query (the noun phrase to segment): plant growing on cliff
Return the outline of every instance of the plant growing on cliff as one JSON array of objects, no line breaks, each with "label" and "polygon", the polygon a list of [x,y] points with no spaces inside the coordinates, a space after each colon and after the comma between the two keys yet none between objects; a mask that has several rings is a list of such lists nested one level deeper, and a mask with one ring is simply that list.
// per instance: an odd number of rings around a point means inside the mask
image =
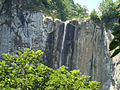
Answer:
[{"label": "plant growing on cliff", "polygon": [[41,63],[40,57],[44,53],[39,50],[35,52],[34,51],[29,49],[25,49],[23,53],[19,51],[18,50],[16,55],[6,54],[1,54],[4,56],[0,63],[0,89],[3,90],[24,90],[79,90],[77,89],[84,90],[97,90],[97,87],[99,87],[99,82],[95,81],[89,81],[89,76],[82,75],[82,73],[78,70],[76,70],[68,71],[68,67],[62,66],[58,69],[57,70],[53,70],[53,69],[48,67]]},{"label": "plant growing on cliff", "polygon": [[[110,47],[110,51],[113,50],[115,50],[113,53],[111,57],[113,57],[120,53],[120,31],[115,31],[112,33],[114,36],[114,38],[110,44],[109,49]],[[117,49],[116,50],[116,48],[117,48]]]},{"label": "plant growing on cliff", "polygon": [[113,2],[113,0],[104,0],[100,3],[99,8],[99,10],[101,14],[102,14],[101,19],[103,22],[104,24],[105,22],[105,26],[109,28],[113,28],[110,26],[113,26],[114,20],[116,20],[120,15],[120,3]]},{"label": "plant growing on cliff", "polygon": [[[110,51],[115,50],[112,55],[111,57],[113,57],[120,53],[120,20],[119,18],[119,23],[114,23],[113,28],[113,30],[116,30],[112,32],[114,33],[112,33],[114,37],[112,41],[113,42],[111,42],[109,47]],[[117,49],[116,50],[116,48],[117,48]]]},{"label": "plant growing on cliff", "polygon": [[95,8],[91,13],[90,15],[91,19],[92,19],[97,22],[100,21],[100,20],[98,16],[96,10],[95,12]]},{"label": "plant growing on cliff", "polygon": [[57,18],[63,21],[65,21],[69,19],[76,18],[74,17],[83,18],[88,16],[87,9],[88,8],[83,7],[79,4],[75,4],[73,0],[30,0],[29,2],[25,1],[28,3],[25,3],[24,8],[25,9],[31,11],[40,11],[45,14],[45,15],[50,16],[54,18]]}]

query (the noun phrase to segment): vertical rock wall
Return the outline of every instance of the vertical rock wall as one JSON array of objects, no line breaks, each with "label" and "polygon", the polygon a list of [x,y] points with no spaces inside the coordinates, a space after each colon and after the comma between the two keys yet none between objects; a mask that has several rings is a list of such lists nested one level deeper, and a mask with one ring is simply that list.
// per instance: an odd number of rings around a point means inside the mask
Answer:
[{"label": "vertical rock wall", "polygon": [[[65,24],[66,22],[61,24],[59,21],[59,25],[54,25],[58,27],[57,28],[50,36],[54,39],[50,39],[45,43],[48,43],[47,49],[47,53],[48,51],[50,53],[52,50],[52,55],[49,59],[48,65],[49,65],[53,68],[57,68],[62,65],[68,66],[69,68],[69,70],[74,69],[80,69],[83,73],[91,76],[90,80],[96,80],[101,82],[101,90],[119,90],[120,82],[119,76],[120,72],[119,70],[120,66],[119,65],[120,57],[119,55],[111,59],[110,56],[112,52],[109,52],[109,45],[113,37],[111,33],[113,31],[107,30],[105,29],[102,24],[98,23],[93,22],[95,21],[89,20],[90,21],[83,22],[75,21],[71,21],[67,22],[66,27]],[[49,46],[53,47],[48,49],[48,46]],[[49,56],[51,54],[47,55]],[[64,35],[65,33],[65,37]],[[64,41],[64,45],[63,43]]]},{"label": "vertical rock wall", "polygon": [[25,22],[23,26],[19,18],[17,17],[12,18],[12,19],[9,17],[4,16],[0,16],[0,21],[1,19],[0,24],[1,22],[0,29],[0,54],[4,52],[14,52],[15,50],[19,50],[26,47],[33,49],[45,49],[45,43],[47,39],[47,30],[48,30],[47,28],[43,28],[42,21],[42,15],[39,11],[38,13],[34,12],[32,13],[27,12],[23,13],[25,14]]},{"label": "vertical rock wall", "polygon": [[[109,75],[111,78],[109,82],[110,82],[110,85],[109,90],[119,90],[120,88],[120,54],[118,54],[118,55],[114,57],[111,59],[111,62],[110,66],[106,65],[107,66],[103,68],[105,68],[108,67],[106,68],[111,67],[110,70],[111,68],[111,73]],[[113,37],[110,30],[106,31],[104,31],[105,39],[106,46],[106,50],[109,56],[110,53],[110,56],[113,52],[114,51],[109,52],[108,49],[109,51],[109,45],[111,41],[113,38]],[[110,57],[106,57],[105,55],[105,59],[109,58]],[[106,84],[102,85],[105,86],[105,85]]]}]

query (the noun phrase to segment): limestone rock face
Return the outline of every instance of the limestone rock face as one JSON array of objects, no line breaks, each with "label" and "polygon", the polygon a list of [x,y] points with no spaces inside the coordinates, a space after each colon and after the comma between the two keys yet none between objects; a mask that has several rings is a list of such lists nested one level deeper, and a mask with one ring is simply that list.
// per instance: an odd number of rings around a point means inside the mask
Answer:
[{"label": "limestone rock face", "polygon": [[49,34],[47,42],[46,41],[47,46],[45,52],[47,58],[44,58],[48,64],[45,64],[53,68],[57,68],[62,65],[68,66],[70,70],[73,69],[80,69],[83,73],[91,76],[90,80],[96,80],[101,82],[101,90],[118,90],[120,87],[120,80],[119,76],[120,74],[119,67],[120,69],[119,63],[120,59],[120,55],[118,55],[115,57],[111,59],[110,57],[112,52],[109,52],[109,45],[113,37],[111,33],[113,31],[109,30],[106,30],[103,26],[103,25],[99,23],[95,23],[94,21],[91,20],[84,22],[75,21],[71,21],[62,23],[56,23],[54,29],[55,31]]},{"label": "limestone rock face", "polygon": [[106,30],[100,22],[98,23],[93,22],[95,21],[89,20],[84,22],[80,22],[76,20],[63,22],[58,20],[53,21],[53,20],[46,17],[43,18],[43,14],[40,12],[23,10],[21,7],[22,5],[21,0],[19,0],[19,4],[17,0],[3,0],[1,1],[0,2],[0,54],[10,52],[8,53],[13,53],[17,50],[22,50],[25,48],[30,48],[34,50],[36,50],[40,49],[44,51],[43,59],[45,64],[55,69],[61,66],[62,65],[68,66],[69,70],[76,69],[80,69],[84,74],[89,75],[91,76],[90,80],[96,80],[101,82],[101,89],[99,90],[119,90],[120,88],[120,54],[115,57],[111,59],[110,56],[112,52],[109,52],[109,45],[113,37],[111,33],[113,31],[109,30]]},{"label": "limestone rock face", "polygon": [[1,0],[0,3],[0,10],[1,10],[5,1],[6,0]]},{"label": "limestone rock face", "polygon": [[[111,84],[109,89],[112,90],[119,90],[120,88],[120,54],[118,54],[118,55],[112,58],[110,66],[111,66],[111,70],[113,72],[109,75],[111,75]],[[106,50],[109,50],[109,45],[111,41],[112,38],[113,40],[113,37],[110,30],[107,32],[105,30],[104,34],[105,32],[105,40],[107,47],[106,45]],[[112,54],[114,52],[112,51],[108,53]],[[105,86],[105,85],[104,84],[104,86]]]},{"label": "limestone rock face", "polygon": [[47,39],[47,30],[49,30],[45,27],[43,27],[42,22],[42,14],[39,12],[35,13],[37,12],[30,13],[26,12],[24,13],[28,15],[23,16],[25,17],[25,22],[23,26],[19,18],[18,17],[14,17],[11,22],[11,18],[5,16],[1,16],[0,18],[1,22],[0,23],[1,23],[0,30],[0,53],[7,52],[11,52],[15,50],[19,50],[26,47],[33,49],[39,49],[43,48],[44,50],[45,46],[45,43]]},{"label": "limestone rock face", "polygon": [[4,4],[2,4],[2,8],[0,14],[0,54],[3,53],[9,52],[12,53],[16,51],[17,50],[21,50],[25,48],[30,48],[35,50],[42,49],[44,50],[46,46],[45,44],[47,39],[48,33],[51,32],[52,29],[49,27],[52,27],[51,21],[47,19],[45,20],[47,21],[43,21],[43,14],[41,12],[31,11],[33,12],[29,11],[22,10],[21,5],[22,7],[21,0],[17,1],[18,0],[14,0],[8,1],[10,0],[5,0]]}]

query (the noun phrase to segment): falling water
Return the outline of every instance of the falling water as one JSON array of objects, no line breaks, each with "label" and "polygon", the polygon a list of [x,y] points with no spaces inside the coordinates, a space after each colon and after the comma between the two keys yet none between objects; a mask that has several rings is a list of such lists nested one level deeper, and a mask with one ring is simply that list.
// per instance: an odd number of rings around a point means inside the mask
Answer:
[{"label": "falling water", "polygon": [[61,48],[60,59],[59,66],[63,65],[62,64],[62,55],[64,47],[64,44],[66,32],[67,23],[69,22],[65,22],[64,25],[64,31],[62,43]]}]

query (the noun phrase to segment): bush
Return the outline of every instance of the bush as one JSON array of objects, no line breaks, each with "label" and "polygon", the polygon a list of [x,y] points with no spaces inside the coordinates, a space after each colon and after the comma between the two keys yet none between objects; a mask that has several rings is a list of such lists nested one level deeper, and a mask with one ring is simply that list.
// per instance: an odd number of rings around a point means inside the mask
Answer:
[{"label": "bush", "polygon": [[83,74],[78,70],[76,70],[68,71],[68,67],[62,66],[58,69],[57,70],[53,70],[53,69],[48,67],[41,63],[40,57],[44,53],[39,50],[35,52],[34,51],[29,49],[25,49],[23,53],[19,51],[18,50],[16,55],[6,54],[1,54],[5,56],[3,57],[5,58],[1,59],[0,66],[0,89],[3,90],[24,90],[79,90],[77,89],[84,90],[97,90],[97,87],[99,87],[99,82],[95,81],[89,81],[90,76],[81,75]]},{"label": "bush", "polygon": [[112,33],[114,37],[112,41],[113,42],[111,42],[109,47],[110,51],[114,50],[113,55],[112,53],[111,58],[119,54],[120,52],[120,30],[115,30],[117,31],[113,31],[113,33]]},{"label": "bush", "polygon": [[90,15],[91,19],[93,19],[95,21],[100,21],[99,17],[98,16],[96,10],[95,12],[95,8],[91,13]]},{"label": "bush", "polygon": [[118,22],[119,22],[119,23],[118,23],[113,23],[113,27],[112,28],[114,31],[112,33],[114,37],[112,41],[113,42],[111,42],[109,47],[110,51],[114,50],[113,54],[110,56],[113,57],[119,54],[120,53],[120,20],[120,18]]},{"label": "bush", "polygon": [[113,30],[120,30],[120,26],[119,23],[114,23],[112,29]]}]

